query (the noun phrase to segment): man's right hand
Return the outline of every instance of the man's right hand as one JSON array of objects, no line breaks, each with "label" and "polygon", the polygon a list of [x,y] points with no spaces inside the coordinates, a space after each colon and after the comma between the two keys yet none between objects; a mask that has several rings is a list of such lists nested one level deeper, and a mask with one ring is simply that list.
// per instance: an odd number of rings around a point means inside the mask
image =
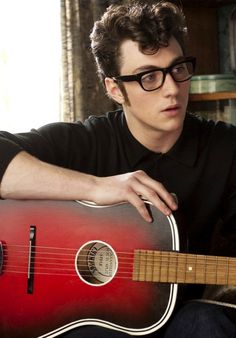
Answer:
[{"label": "man's right hand", "polygon": [[134,172],[102,178],[98,177],[96,179],[96,184],[94,188],[94,201],[100,205],[113,204],[125,201],[131,203],[145,220],[149,222],[152,220],[145,205],[144,199],[150,202],[164,214],[169,215],[173,211],[177,209],[177,204],[173,194],[169,193],[161,183],[151,178],[143,171],[139,170]]}]

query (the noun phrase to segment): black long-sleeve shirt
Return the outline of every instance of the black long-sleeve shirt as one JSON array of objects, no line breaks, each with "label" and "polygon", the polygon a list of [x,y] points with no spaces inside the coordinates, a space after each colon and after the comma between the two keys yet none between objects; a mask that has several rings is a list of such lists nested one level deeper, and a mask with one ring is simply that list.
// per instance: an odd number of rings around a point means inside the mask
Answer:
[{"label": "black long-sleeve shirt", "polygon": [[90,117],[83,123],[56,123],[47,125],[33,131],[14,135],[4,132],[0,132],[0,152],[1,156],[0,171],[0,180],[10,161],[19,151],[24,150],[44,161],[64,167],[95,175],[102,176],[114,175],[142,169],[153,178],[163,183],[167,190],[176,194],[178,198],[179,208],[178,213],[184,217],[184,227],[188,237],[188,247],[190,252],[208,254],[210,250],[210,241],[217,222],[222,220],[222,233],[225,237],[225,241],[219,243],[216,254],[221,254],[236,256],[236,127],[222,122],[208,121],[187,113],[182,134],[171,150],[163,154],[153,152],[147,149],[134,138],[128,129],[123,112],[119,110],[99,117]]}]

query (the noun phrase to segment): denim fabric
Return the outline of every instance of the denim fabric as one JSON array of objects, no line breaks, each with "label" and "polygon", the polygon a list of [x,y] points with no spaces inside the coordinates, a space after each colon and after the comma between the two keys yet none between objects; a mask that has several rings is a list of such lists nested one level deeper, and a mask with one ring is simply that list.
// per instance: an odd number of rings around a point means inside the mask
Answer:
[{"label": "denim fabric", "polygon": [[178,312],[170,323],[164,336],[164,338],[208,338],[236,338],[236,327],[224,313],[224,308],[220,306],[195,302],[191,302],[186,305]]}]

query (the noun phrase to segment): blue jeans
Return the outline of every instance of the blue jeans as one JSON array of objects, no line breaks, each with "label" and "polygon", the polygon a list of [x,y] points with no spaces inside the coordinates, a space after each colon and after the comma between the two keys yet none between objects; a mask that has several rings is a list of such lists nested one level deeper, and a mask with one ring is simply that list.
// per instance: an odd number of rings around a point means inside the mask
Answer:
[{"label": "blue jeans", "polygon": [[[159,330],[152,334],[143,336],[145,338],[191,338],[236,338],[236,325],[226,316],[222,307],[210,304],[195,302],[189,302],[178,311],[175,314],[172,319],[168,322],[163,330]],[[94,327],[81,327],[75,331],[62,336],[66,338],[122,338],[135,337],[123,333],[98,327]]]},{"label": "blue jeans", "polygon": [[235,338],[236,336],[236,327],[230,319],[226,316],[222,307],[210,304],[201,303],[195,302],[190,302],[178,311],[168,326],[165,334],[163,338],[172,338],[176,337],[181,338]]}]

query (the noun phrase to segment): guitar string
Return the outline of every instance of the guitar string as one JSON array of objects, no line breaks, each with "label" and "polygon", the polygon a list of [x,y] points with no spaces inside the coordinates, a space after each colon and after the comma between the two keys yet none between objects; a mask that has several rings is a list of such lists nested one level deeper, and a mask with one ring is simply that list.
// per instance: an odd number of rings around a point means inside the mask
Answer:
[{"label": "guitar string", "polygon": [[[154,268],[154,264],[161,264],[162,267],[173,268],[174,265],[179,268],[191,266],[192,269],[188,270],[195,270],[194,266],[200,269],[205,267],[208,268],[212,267],[215,272],[215,268],[220,268],[224,267],[226,272],[228,272],[228,267],[225,266],[225,263],[218,264],[214,262],[209,262],[205,263],[203,260],[196,263],[188,262],[179,262],[176,260],[173,261],[173,259],[166,261],[160,258],[161,259],[150,260],[146,260],[140,263],[144,265],[147,268]],[[59,258],[55,257],[50,259],[46,258],[37,259],[37,262],[31,263],[38,266],[43,264],[50,267],[52,265],[61,267],[66,268],[67,266],[74,265],[76,259],[71,259],[68,263],[68,259],[63,260]],[[12,264],[12,261],[18,263],[20,258],[21,258],[20,264],[24,263],[23,262],[22,258],[25,259],[26,266],[28,266],[28,256],[23,257],[13,257],[11,256],[9,261],[9,257],[3,260],[3,267]],[[123,264],[124,268],[129,265],[132,266],[135,264],[135,259],[134,261],[129,258],[129,262],[126,258],[118,257],[119,265]],[[87,266],[86,262],[83,264],[80,263],[80,266]],[[233,263],[231,269],[236,266]],[[234,263],[236,262],[231,262]]]},{"label": "guitar string", "polygon": [[[231,265],[236,263],[236,259],[232,260],[227,260],[228,264],[225,264],[225,259],[217,260],[216,258],[196,257],[197,258],[191,257],[190,259],[185,257],[180,257],[176,255],[172,255],[172,251],[170,254],[160,254],[153,259],[150,255],[141,257],[141,263],[147,267],[151,267],[155,264],[161,263],[162,267],[166,266],[169,267],[174,264],[176,266],[181,267],[181,265],[186,266],[192,265],[192,269],[196,265],[199,269],[199,266],[203,268],[204,266],[208,268],[211,267],[216,268],[224,267],[227,272],[231,262]],[[70,264],[74,264],[75,259],[75,255],[69,255],[73,257],[68,258],[60,257],[56,256],[55,253],[49,253],[55,256],[48,257],[48,252],[46,256],[38,255],[36,250],[35,256],[37,253],[37,264],[57,265],[61,265],[65,267]],[[20,256],[17,251],[15,256],[11,254],[11,256],[4,254],[3,258],[3,262],[7,261],[9,264],[9,259],[13,260],[15,259],[26,259],[26,263],[28,264],[28,254],[26,251],[24,256],[22,252]],[[132,256],[127,257],[121,256],[118,253],[119,259],[119,264],[133,264],[133,261],[138,260],[133,253],[127,253]],[[80,254],[80,260],[86,259],[87,255]],[[146,257],[152,258],[150,259]]]},{"label": "guitar string", "polygon": [[[153,277],[152,275],[144,274],[141,275],[136,278],[134,278],[133,274],[130,273],[130,276],[124,276],[117,274],[115,274],[113,278],[113,276],[107,276],[107,278],[116,279],[123,279],[142,282],[149,282],[172,283],[183,283],[192,284],[190,283],[199,284],[203,284],[224,285],[228,285],[226,279],[222,279],[217,282],[217,279],[213,277],[206,280],[204,279],[196,279],[194,275],[193,278],[189,279],[174,279],[168,276],[168,274],[164,274],[163,276],[159,276],[159,275]],[[67,277],[71,277],[78,278],[78,275],[74,273],[66,273],[58,272],[60,273],[50,272],[39,272],[35,271],[33,275],[48,276],[54,276],[52,277],[58,276],[63,277],[63,276]],[[26,271],[10,270],[6,273],[22,275],[27,275]],[[90,274],[84,274],[82,275],[83,279],[90,279],[94,277]],[[234,280],[235,282],[235,277]]]},{"label": "guitar string", "polygon": [[[136,275],[131,271],[122,272],[118,271],[114,276],[114,278],[135,279],[133,280],[142,281],[164,282],[175,283],[186,283],[209,284],[218,284],[229,285],[227,284],[235,285],[235,281],[236,275],[230,277],[233,282],[228,283],[228,276],[216,276],[214,272],[207,277],[209,278],[199,277],[194,274],[187,277],[189,278],[185,278],[181,276],[174,277],[166,271],[156,274],[143,272]],[[60,276],[64,276],[79,277],[73,268],[73,273],[62,271],[51,271],[46,272],[45,270],[41,271],[33,270],[31,273],[35,275],[47,275]],[[20,271],[11,266],[11,269],[8,269],[4,272],[10,273],[23,274],[27,275],[27,267],[25,267],[24,271]],[[89,273],[85,273],[80,271],[80,275],[84,278],[90,278],[95,277]],[[107,278],[113,277],[113,275],[108,275]]]},{"label": "guitar string", "polygon": [[[178,251],[166,250],[154,249],[156,250],[148,249],[149,250],[143,249],[132,249],[132,251],[114,251],[118,254],[121,255],[121,254],[134,256],[136,253],[146,257],[147,256],[151,256],[154,254],[159,254],[163,258],[186,258],[190,260],[192,259],[197,260],[195,259],[219,260],[219,262],[222,260],[224,264],[226,259],[236,261],[236,257],[228,257],[220,256],[206,255],[187,253],[183,253]],[[46,254],[51,255],[55,254],[60,255],[74,256],[79,250],[78,248],[53,247],[45,246],[31,246],[32,252],[34,254]],[[3,254],[8,254],[8,248],[19,248],[26,249],[26,251],[20,250],[15,250],[16,253],[23,253],[28,255],[28,251],[29,247],[28,245],[8,244],[2,243],[3,250]],[[55,250],[60,250],[60,252],[43,251],[44,249]],[[63,250],[67,251],[71,251],[71,253],[62,252]],[[42,251],[39,251],[40,248]]]},{"label": "guitar string", "polygon": [[[152,263],[150,266],[152,267],[153,265],[153,261],[155,263],[161,262],[162,264],[162,269],[165,262],[164,263],[163,258],[165,259],[165,256],[162,252],[161,258],[163,259],[160,260],[152,259],[151,263]],[[205,256],[201,256],[197,255],[195,256],[199,259],[200,258],[205,261],[206,257]],[[170,259],[170,254],[168,251],[166,258]],[[121,258],[119,258],[119,265],[121,265]],[[131,271],[126,271],[126,273],[132,273],[132,269]],[[24,265],[23,268],[29,267],[27,263],[25,267]],[[151,254],[147,253],[146,252],[146,256],[148,256]],[[145,262],[146,264],[148,261],[148,259],[146,259]],[[74,271],[74,265],[73,263],[73,267],[72,271]],[[215,257],[213,256],[214,260],[218,257]],[[215,260],[214,263],[213,267],[215,267]],[[120,267],[119,272],[122,272]],[[173,257],[173,252],[171,252],[171,253]],[[134,254],[132,253],[128,253],[132,255]],[[167,267],[169,267],[169,264],[167,264]],[[55,268],[55,270],[58,270],[58,268]],[[212,271],[212,274],[214,274],[214,271]],[[177,258],[178,258],[178,256],[174,257]],[[53,254],[55,253],[51,253],[49,254]],[[148,267],[148,263],[147,266],[145,267]],[[63,272],[65,269],[64,267]],[[25,255],[26,259],[28,256],[26,257]],[[58,264],[57,262],[56,266]],[[18,266],[17,266],[18,268],[20,267]],[[3,270],[5,268],[4,266]],[[14,270],[15,272],[17,271],[15,270]],[[144,273],[143,273],[144,275],[146,274]],[[79,271],[82,272],[84,271]],[[172,256],[171,258],[173,258]],[[43,263],[45,263],[44,261]],[[48,264],[47,262],[46,264]],[[58,258],[57,259],[58,261]],[[223,262],[222,263],[223,265]],[[86,266],[87,268],[87,265]],[[9,266],[8,267],[9,269]],[[37,268],[38,270],[38,267]]]},{"label": "guitar string", "polygon": [[[153,260],[153,252],[140,252],[141,258],[143,260],[145,259],[147,266],[150,261],[151,264],[160,262],[169,265],[170,260],[175,260],[175,264],[188,264],[197,265],[202,264],[205,266],[211,265],[214,267],[215,265],[220,266],[225,266],[225,263],[232,263],[236,263],[236,258],[232,257],[232,258],[225,257],[211,256],[188,254],[176,253],[172,251],[154,251],[155,256]],[[36,250],[31,252],[33,255],[37,255],[37,260],[39,263],[42,258],[45,264],[45,260],[57,260],[66,261],[70,260],[74,261],[75,253],[65,254],[66,253],[44,252],[40,252]],[[117,252],[121,261],[121,257],[122,258],[127,260],[127,262],[135,258],[135,254],[134,252]],[[29,251],[14,251],[15,257],[20,258],[24,257],[28,259]],[[8,250],[4,250],[3,261],[7,258],[9,260]],[[87,257],[87,254],[79,254],[80,258]],[[71,257],[69,258],[65,258],[65,255]],[[9,257],[14,257],[11,251],[11,256]],[[227,264],[225,269],[228,269],[228,264]],[[127,255],[124,257],[120,256],[122,255]],[[148,257],[152,258],[149,260]],[[138,257],[135,259],[140,259]]]},{"label": "guitar string", "polygon": [[[212,284],[235,285],[235,280],[236,276],[234,274],[234,279],[231,275],[230,279],[232,282],[228,283],[228,277],[223,275],[221,276],[216,276],[214,272],[206,278],[203,276],[196,276],[195,274],[185,277],[177,275],[177,276],[170,274],[166,271],[156,274],[143,272],[141,273],[133,273],[133,271],[129,271],[123,272],[119,271],[113,275],[115,279],[116,278],[124,278],[131,279],[139,281],[167,282],[178,283],[189,283],[193,282],[199,284]],[[35,275],[42,275],[65,276],[73,276],[77,277],[77,274],[75,270],[69,271],[65,270],[61,271],[52,271],[51,269],[48,271],[43,270],[42,272],[37,269],[30,272]],[[11,273],[16,273],[23,274],[27,275],[27,267],[21,271],[17,268],[11,267],[4,272]],[[79,274],[84,278],[90,278],[95,277],[91,273],[79,271]],[[112,278],[113,274],[105,276],[108,278]]]},{"label": "guitar string", "polygon": [[[221,265],[225,265],[226,262],[236,262],[236,258],[234,257],[209,256],[194,254],[189,254],[181,253],[173,251],[161,251],[157,250],[153,251],[138,250],[133,252],[124,252],[120,251],[115,253],[121,258],[121,255],[127,255],[123,258],[131,260],[135,256],[135,252],[141,256],[141,260],[145,258],[145,262],[149,262],[147,257],[151,257],[150,263],[153,263],[153,254],[155,254],[155,262],[161,260],[163,264],[166,258],[168,264],[170,259],[178,261],[182,259],[187,263],[185,264],[198,264],[204,262],[204,265],[212,264]],[[70,253],[58,252],[38,251],[39,248],[44,248],[49,249],[49,247],[39,247],[35,246],[31,252],[33,255],[37,255],[37,260],[42,259],[46,259],[51,260],[57,258],[57,259],[66,260],[70,259],[65,257],[65,255],[74,258],[76,254],[78,250],[65,248],[55,248],[51,247],[50,249],[55,250],[72,250],[76,252]],[[20,257],[19,253],[24,257],[28,258],[29,251],[21,251],[15,250],[13,253],[17,254],[17,257]],[[7,249],[4,249],[4,258],[8,257],[8,247],[10,247],[6,245]],[[87,253],[78,255],[81,257],[87,257]],[[12,245],[11,247],[20,247],[29,248],[26,246],[16,246]],[[58,255],[54,257],[50,255]],[[60,255],[64,257],[62,259]],[[43,257],[39,255],[44,255]],[[48,257],[48,255],[52,257]]]},{"label": "guitar string", "polygon": [[[52,267],[47,264],[49,263],[40,263],[35,266],[36,265],[32,265],[29,267],[33,270],[32,271],[36,269],[54,270],[58,270],[59,272],[60,268],[62,271],[69,270],[74,271],[74,269],[75,265],[73,261],[73,264],[67,264],[67,266],[61,264],[55,263]],[[18,262],[14,262],[10,263],[7,263],[3,264],[2,271],[10,267],[24,268],[28,268],[28,265],[26,261],[25,264],[18,265],[20,264],[15,264]],[[128,263],[126,263],[122,265],[122,262],[119,262],[119,271],[122,272],[128,271],[129,268]],[[176,268],[180,269],[180,267],[176,265],[173,269],[169,264],[165,265],[161,264],[161,268],[164,272],[164,269],[168,269],[173,272]],[[87,264],[80,264],[78,268],[81,271],[85,271],[89,268]],[[200,271],[200,267],[199,269],[188,270],[189,274],[190,272],[195,273],[193,272],[197,271],[197,273],[204,273],[204,271]],[[211,266],[212,270],[207,271],[208,275],[210,273],[216,273],[215,266]],[[130,270],[138,270],[137,268],[132,265],[134,264],[130,264]],[[153,268],[153,265],[148,265],[146,264],[144,268],[148,269],[149,268]],[[222,272],[219,273],[228,275],[227,271],[226,270]],[[235,270],[232,269],[231,274],[236,274]],[[182,270],[185,271],[186,266],[182,266]],[[157,260],[155,263],[164,263],[162,262],[157,262]],[[44,265],[46,264],[47,266]],[[86,270],[81,270],[84,269]]]}]

